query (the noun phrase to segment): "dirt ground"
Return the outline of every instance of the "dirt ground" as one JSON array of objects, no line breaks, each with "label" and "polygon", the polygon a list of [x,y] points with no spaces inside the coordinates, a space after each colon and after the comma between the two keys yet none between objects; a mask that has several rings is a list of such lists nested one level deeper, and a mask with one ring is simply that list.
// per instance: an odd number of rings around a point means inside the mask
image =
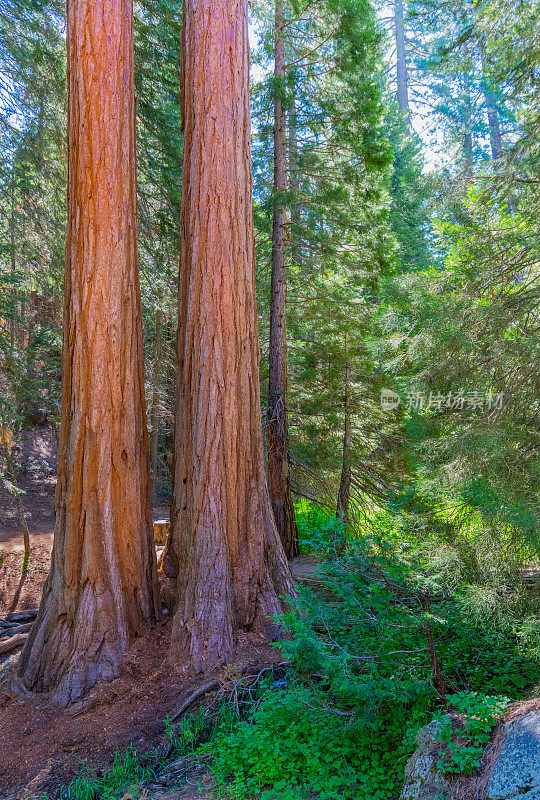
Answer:
[{"label": "dirt ground", "polygon": [[[142,754],[157,746],[163,738],[165,716],[172,714],[198,686],[208,682],[212,676],[190,675],[187,670],[169,661],[170,621],[164,621],[153,633],[135,643],[127,658],[124,674],[115,681],[99,685],[82,703],[65,710],[54,709],[43,700],[23,700],[9,688],[19,654],[0,657],[0,800],[13,800],[42,796],[46,791],[53,800],[61,786],[70,782],[86,761],[91,766],[102,768],[110,762],[117,750],[123,751],[132,743]],[[15,525],[0,527],[0,618],[10,612],[37,608],[49,567],[54,525],[52,516],[39,517],[42,500],[30,490],[25,496],[25,508],[33,509],[31,531],[31,554],[27,577],[23,587],[19,586],[24,553],[22,538]],[[247,665],[257,670],[283,660],[281,653],[255,636],[242,637],[234,663],[227,667],[225,675],[240,674]],[[145,800],[202,800],[213,797],[205,787],[211,778],[206,765],[200,765],[182,777],[174,790],[150,791]],[[293,573],[298,581],[305,574],[308,580],[317,566],[310,557],[302,557],[293,564]],[[167,509],[157,507],[154,514],[155,519],[168,517]]]},{"label": "dirt ground", "polygon": [[[116,751],[123,751],[131,744],[143,754],[159,745],[163,738],[165,717],[174,713],[197,687],[215,677],[189,674],[186,669],[169,661],[170,621],[164,621],[151,634],[135,643],[127,656],[124,674],[114,681],[100,685],[81,703],[64,710],[53,709],[44,699],[22,700],[10,687],[19,654],[0,657],[0,800],[21,800],[27,797],[41,797],[46,791],[53,800],[61,786],[69,783],[85,762],[100,769],[110,763]],[[37,608],[49,567],[53,539],[56,454],[53,432],[45,430],[24,441],[17,460],[21,467],[18,478],[26,520],[31,534],[31,553],[26,581],[20,586],[24,549],[14,498],[0,482],[0,618],[11,612]],[[281,653],[255,636],[245,636],[239,642],[234,664],[227,667],[224,676],[239,674],[247,667],[257,670],[284,660]],[[151,790],[145,800],[203,800],[212,796],[206,787],[210,778],[207,765],[201,764],[176,781],[176,789]],[[317,566],[311,557],[301,557],[292,564],[294,578],[310,580]],[[153,511],[154,520],[169,518],[169,509],[158,505]]]},{"label": "dirt ground", "polygon": [[[170,622],[164,622],[154,632],[134,644],[127,657],[124,674],[114,681],[98,685],[85,700],[64,710],[58,710],[39,700],[23,701],[9,687],[9,680],[0,676],[0,798],[14,800],[48,791],[51,798],[55,797],[59,787],[69,782],[85,762],[91,766],[102,767],[110,762],[116,750],[124,751],[131,743],[140,753],[146,753],[162,741],[165,717],[174,713],[197,687],[220,675],[240,674],[247,668],[258,669],[283,660],[279,651],[255,638],[243,637],[232,665],[209,676],[188,674],[187,669],[170,662],[168,655]],[[147,795],[148,800],[155,797],[205,797],[204,793],[185,793],[185,786],[176,790],[176,794],[154,793]],[[203,784],[206,770],[198,775]]]},{"label": "dirt ground", "polygon": [[[50,800],[56,797],[60,787],[69,783],[86,761],[91,767],[102,768],[110,762],[117,750],[123,751],[132,743],[141,754],[158,747],[163,738],[165,716],[173,714],[196,688],[220,673],[207,676],[189,674],[186,668],[169,662],[170,621],[165,620],[153,633],[135,643],[128,655],[123,675],[114,681],[100,685],[81,703],[64,710],[55,709],[41,699],[23,700],[10,689],[18,655],[0,657],[0,800],[21,800],[48,792]],[[33,534],[31,538],[32,548],[28,576],[17,603],[17,610],[37,608],[49,565],[53,534]],[[19,536],[0,543],[0,557],[3,561],[0,571],[0,618],[12,609],[22,567],[23,545]],[[281,652],[253,635],[239,640],[236,658],[223,674],[228,678],[243,671],[247,665],[256,671],[284,660]],[[213,795],[205,787],[211,778],[207,766],[201,765],[181,777],[174,791],[165,789],[145,795],[146,800],[209,800]],[[310,572],[313,566],[302,562],[295,568],[295,573]]]}]

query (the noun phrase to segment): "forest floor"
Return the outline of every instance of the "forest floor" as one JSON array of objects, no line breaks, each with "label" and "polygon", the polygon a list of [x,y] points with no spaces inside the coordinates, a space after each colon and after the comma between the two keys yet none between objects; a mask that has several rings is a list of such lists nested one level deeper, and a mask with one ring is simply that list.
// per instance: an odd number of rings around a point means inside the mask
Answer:
[{"label": "forest floor", "polygon": [[[281,662],[283,657],[279,650],[253,637],[246,636],[240,641],[234,663],[210,676],[192,675],[168,659],[171,620],[167,620],[148,636],[136,642],[128,654],[124,674],[116,680],[98,686],[84,702],[63,710],[55,709],[43,702],[22,700],[10,689],[10,681],[19,655],[0,657],[0,711],[0,799],[7,800],[40,797],[46,792],[51,800],[57,796],[60,787],[69,783],[86,761],[90,767],[101,768],[110,763],[116,751],[123,752],[131,745],[142,754],[164,745],[165,717],[174,713],[194,690],[215,677],[226,681],[248,669],[257,671]],[[54,523],[54,481],[34,485],[26,480],[23,500],[31,535],[31,553],[26,581],[19,587],[24,554],[23,540],[12,509],[3,508],[3,518],[0,524],[0,618],[10,612],[37,608],[50,563]],[[195,762],[174,779],[175,790],[152,787],[142,796],[149,800],[208,800],[214,796],[209,788],[211,778],[207,764]],[[301,556],[292,563],[294,578],[310,583],[315,580],[318,559],[312,556]],[[154,519],[168,518],[168,510],[159,506],[154,509]]]},{"label": "forest floor", "polygon": [[[110,764],[115,752],[122,752],[132,745],[138,753],[144,754],[167,745],[164,735],[165,717],[174,714],[197,688],[216,677],[225,683],[233,676],[270,666],[284,660],[278,649],[260,641],[256,636],[243,636],[232,664],[209,675],[194,675],[169,660],[170,620],[159,625],[158,629],[135,643],[128,654],[123,675],[116,680],[98,685],[84,700],[61,711],[40,700],[22,700],[10,687],[11,668],[0,680],[0,797],[4,800],[21,800],[48,792],[50,798],[56,797],[60,787],[69,783],[85,764],[98,769]],[[209,781],[208,768],[199,762],[177,784],[174,792],[154,788],[145,795],[148,799],[211,797],[204,787]],[[198,783],[203,791],[195,791]]]},{"label": "forest floor", "polygon": [[[0,657],[0,671],[4,665],[5,672],[0,674],[0,799],[19,800],[46,795],[52,800],[57,796],[60,787],[69,783],[87,762],[90,768],[101,769],[111,763],[116,752],[122,752],[132,745],[140,755],[164,746],[165,717],[173,714],[197,688],[215,678],[225,681],[248,670],[257,672],[284,660],[279,650],[263,642],[257,636],[241,638],[234,661],[226,669],[207,675],[193,675],[168,660],[171,620],[165,620],[156,630],[134,644],[128,655],[123,675],[112,682],[101,684],[81,703],[64,710],[55,709],[45,702],[23,700],[9,687],[19,655]],[[37,608],[49,566],[53,533],[32,533],[28,574],[16,606],[16,611]],[[174,790],[167,789],[166,769],[163,789],[150,787],[144,797],[148,800],[208,800],[213,796],[208,786],[211,780],[207,763],[194,763],[173,778]],[[0,618],[13,609],[13,600],[20,578],[24,551],[22,538],[14,533],[0,540]],[[294,569],[296,573],[310,572],[316,567],[308,560]],[[163,517],[163,509],[158,509],[155,517]]]}]

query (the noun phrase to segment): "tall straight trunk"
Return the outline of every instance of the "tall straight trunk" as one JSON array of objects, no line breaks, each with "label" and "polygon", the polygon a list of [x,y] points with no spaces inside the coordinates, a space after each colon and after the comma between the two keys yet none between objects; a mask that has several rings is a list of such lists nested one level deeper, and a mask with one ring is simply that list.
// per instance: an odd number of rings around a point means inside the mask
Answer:
[{"label": "tall straight trunk", "polygon": [[496,104],[495,96],[485,78],[483,84],[483,91],[486,103],[488,122],[490,137],[490,142],[493,161],[502,157],[502,137],[501,133],[499,115]]},{"label": "tall straight trunk", "polygon": [[10,606],[10,612],[14,612],[18,604],[21,592],[27,576],[31,552],[30,543],[30,535],[22,503],[21,496],[18,485],[15,467],[11,458],[10,447],[8,440],[8,430],[4,420],[1,420],[1,428],[2,442],[6,469],[10,477],[11,482],[14,488],[15,501],[21,530],[23,536],[24,550],[23,562],[20,579]]},{"label": "tall straight trunk", "polygon": [[270,309],[269,382],[267,426],[268,470],[270,497],[278,531],[287,556],[291,558],[299,554],[298,533],[292,499],[290,479],[290,455],[288,429],[288,413],[286,401],[287,367],[286,314],[287,290],[286,257],[286,211],[284,200],[287,184],[286,112],[280,95],[284,88],[285,70],[285,38],[284,31],[285,19],[283,2],[277,0],[275,11],[275,65],[276,93],[274,101],[274,186],[275,198],[273,218],[271,290]]},{"label": "tall straight trunk", "polygon": [[344,416],[344,429],[342,453],[342,468],[337,503],[337,516],[343,520],[345,530],[349,526],[350,493],[352,472],[351,465],[352,430],[351,407],[350,366],[348,359],[348,344],[346,339],[345,344],[347,359],[345,367],[343,412]]},{"label": "tall straight trunk", "polygon": [[[11,202],[10,225],[10,261],[11,277],[12,283],[15,279],[16,269],[16,241],[15,237],[16,225],[15,183],[15,166],[13,163],[12,167],[10,200]],[[11,297],[10,312],[10,356],[13,356],[14,352],[16,332],[16,311],[15,288],[13,283],[10,290]]]},{"label": "tall straight trunk", "polygon": [[1,420],[2,445],[4,454],[6,469],[10,477],[11,482],[14,488],[14,494],[16,506],[24,544],[23,575],[23,579],[27,572],[30,555],[30,536],[22,503],[21,496],[17,481],[17,477],[15,467],[11,458],[9,442],[8,441],[8,430],[4,420]]},{"label": "tall straight trunk", "polygon": [[57,516],[51,567],[36,621],[21,656],[20,673],[23,686],[34,692],[50,692],[51,700],[61,706],[80,699],[99,679],[112,679],[120,674],[126,650],[135,636],[154,623],[159,614],[157,578],[149,501],[148,442],[144,393],[142,332],[136,234],[135,127],[132,0],[68,0],[67,31],[68,61],[68,142],[69,146],[68,221],[64,324],[62,416],[56,501]]},{"label": "tall straight trunk", "polygon": [[[151,411],[150,457],[151,473],[151,490],[150,505],[152,509],[155,500],[156,484],[158,470],[159,442],[159,395],[161,387],[162,369],[163,333],[163,312],[159,304],[156,312],[155,321],[154,364],[152,388]],[[162,302],[161,292],[158,297],[158,304]]]},{"label": "tall straight trunk", "polygon": [[408,88],[408,69],[405,42],[404,17],[404,7],[403,0],[394,0],[394,14],[396,49],[397,87],[397,99],[399,109],[406,123],[408,131],[411,125]]},{"label": "tall straight trunk", "polygon": [[463,74],[463,84],[464,106],[463,110],[464,114],[463,119],[463,153],[465,162],[466,176],[471,177],[473,173],[474,151],[474,142],[472,128],[472,104],[470,90],[470,76],[466,69]]},{"label": "tall straight trunk", "polygon": [[481,86],[485,101],[487,114],[492,156],[494,161],[501,158],[503,149],[499,115],[495,95],[486,77],[484,44],[481,39],[479,43],[480,57],[482,69],[482,75]]},{"label": "tall straight trunk", "polygon": [[291,211],[290,245],[291,261],[301,267],[302,261],[302,250],[300,240],[301,209],[298,197],[300,185],[298,172],[299,168],[298,121],[296,99],[294,96],[288,113],[289,123],[289,183],[293,196]]},{"label": "tall straight trunk", "polygon": [[248,0],[184,0],[182,85],[183,157],[179,294],[178,371],[171,536],[161,563],[166,574],[177,577],[177,601],[173,622],[172,651],[180,661],[188,660],[196,670],[207,670],[232,658],[239,631],[256,631],[270,638],[278,633],[271,616],[283,610],[279,596],[294,592],[288,564],[276,529],[266,483],[263,450],[259,378],[259,352],[257,327],[250,135]]}]

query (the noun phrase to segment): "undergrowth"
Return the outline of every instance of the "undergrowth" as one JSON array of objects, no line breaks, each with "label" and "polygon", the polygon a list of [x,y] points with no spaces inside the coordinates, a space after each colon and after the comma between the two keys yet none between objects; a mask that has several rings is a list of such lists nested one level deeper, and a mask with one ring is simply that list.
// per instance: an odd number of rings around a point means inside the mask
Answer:
[{"label": "undergrowth", "polygon": [[[451,549],[434,540],[430,551],[424,535],[418,545],[404,539],[391,515],[380,515],[367,534],[350,541],[347,552],[339,557],[328,543],[335,535],[335,521],[319,509],[306,509],[304,502],[300,515],[300,535],[327,556],[319,569],[326,588],[319,597],[304,588],[283,621],[293,637],[280,645],[291,662],[286,685],[267,688],[248,715],[219,731],[205,750],[213,754],[217,794],[224,798],[274,800],[348,800],[392,800],[400,794],[404,765],[414,749],[417,730],[435,717],[448,721],[447,708],[462,720],[461,740],[456,744],[447,723],[441,723],[441,770],[454,773],[470,772],[476,765],[492,729],[510,699],[523,699],[540,680],[538,645],[527,622],[537,599],[522,597],[518,586],[483,586],[462,580],[456,585],[448,586],[449,566],[440,553]],[[484,602],[488,590],[498,598],[494,604]],[[307,532],[307,524],[319,524],[318,531]],[[450,558],[459,559],[463,557],[455,547]],[[505,617],[500,607],[510,610]]]},{"label": "undergrowth", "polygon": [[[165,720],[165,732],[170,744],[169,758],[211,756],[215,797],[233,800],[395,800],[401,790],[404,766],[414,749],[417,730],[435,718],[439,720],[440,769],[451,774],[472,772],[508,699],[524,699],[540,681],[540,649],[534,612],[537,595],[515,583],[467,581],[466,563],[471,563],[471,554],[434,538],[429,548],[423,529],[417,541],[402,534],[415,529],[411,521],[388,514],[375,517],[369,530],[351,541],[342,556],[332,546],[341,525],[332,515],[304,504],[299,510],[299,526],[304,546],[319,553],[324,590],[317,595],[304,588],[282,619],[291,637],[279,644],[289,664],[278,678],[269,670],[244,702],[228,702],[174,724]],[[61,800],[117,800],[133,785],[149,781],[164,765],[129,750],[108,770],[99,773],[86,770],[61,793]]]},{"label": "undergrowth", "polygon": [[[116,800],[127,794],[130,788],[136,789],[143,781],[154,778],[158,771],[156,766],[149,766],[150,760],[148,755],[141,756],[131,745],[125,752],[116,754],[112,766],[103,770],[98,770],[85,766],[70,784],[60,788],[58,795],[59,800]],[[49,800],[49,796],[45,794],[39,800]]]}]

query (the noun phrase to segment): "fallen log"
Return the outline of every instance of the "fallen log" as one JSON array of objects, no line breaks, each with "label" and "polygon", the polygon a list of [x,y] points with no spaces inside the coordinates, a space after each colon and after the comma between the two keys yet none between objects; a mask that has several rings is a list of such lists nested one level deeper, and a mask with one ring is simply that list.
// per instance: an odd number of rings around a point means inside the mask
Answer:
[{"label": "fallen log", "polygon": [[16,649],[23,646],[27,638],[28,634],[17,634],[9,639],[0,643],[0,656],[4,655],[11,652]]},{"label": "fallen log", "polygon": [[33,621],[37,615],[39,609],[32,609],[18,612],[14,612],[9,614],[4,619],[9,622],[14,622]]},{"label": "fallen log", "polygon": [[12,636],[16,634],[28,633],[32,627],[34,623],[33,621],[27,623],[21,624],[13,624],[13,626],[6,628],[2,627],[2,631],[0,632],[0,636]]}]

